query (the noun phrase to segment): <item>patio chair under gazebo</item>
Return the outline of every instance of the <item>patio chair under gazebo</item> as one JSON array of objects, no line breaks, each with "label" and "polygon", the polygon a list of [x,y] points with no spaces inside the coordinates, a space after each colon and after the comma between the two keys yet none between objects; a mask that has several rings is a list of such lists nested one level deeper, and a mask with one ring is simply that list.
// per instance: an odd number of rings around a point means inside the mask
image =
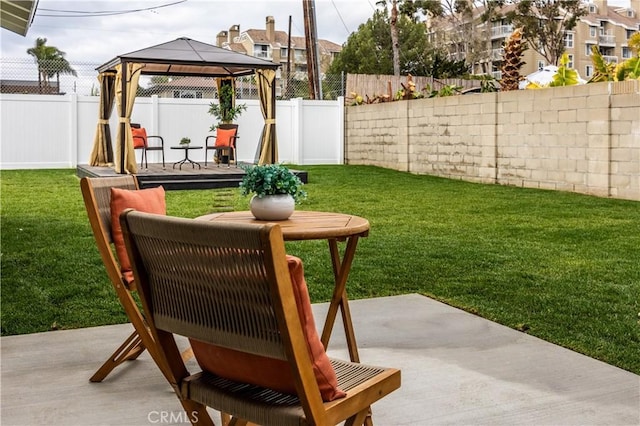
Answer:
[{"label": "patio chair under gazebo", "polygon": [[[187,38],[179,38],[172,41],[118,56],[97,68],[101,85],[99,118],[92,152],[89,164],[93,166],[114,166],[116,173],[136,173],[137,169],[131,133],[130,119],[137,90],[139,77],[143,74],[156,75],[201,76],[224,78],[245,76],[255,73],[259,91],[261,108],[265,120],[260,143],[259,164],[277,163],[278,159],[275,126],[275,75],[278,64]],[[116,139],[115,158],[111,148],[109,121],[114,98],[118,106],[119,122]]]}]

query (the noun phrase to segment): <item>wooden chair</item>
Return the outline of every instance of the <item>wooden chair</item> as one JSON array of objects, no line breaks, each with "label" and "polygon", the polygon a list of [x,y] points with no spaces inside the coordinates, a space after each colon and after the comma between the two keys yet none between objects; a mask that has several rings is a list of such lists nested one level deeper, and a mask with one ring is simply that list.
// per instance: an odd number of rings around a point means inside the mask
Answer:
[{"label": "wooden chair", "polygon": [[[133,140],[134,149],[142,149],[142,154],[140,166],[142,168],[144,163],[145,168],[148,168],[148,151],[161,151],[162,155],[162,161],[163,169],[165,168],[164,141],[161,136],[147,135],[145,128],[136,123],[131,123],[131,127]],[[150,144],[149,141],[153,139],[158,141],[156,144]]]},{"label": "wooden chair", "polygon": [[217,129],[216,135],[207,136],[205,140],[205,167],[207,167],[207,161],[208,151],[212,150],[215,151],[216,161],[219,166],[222,161],[223,156],[226,155],[227,159],[227,166],[229,167],[232,160],[235,162],[237,168],[236,148],[236,144],[238,137],[238,124],[220,124]]},{"label": "wooden chair", "polygon": [[[160,356],[169,367],[171,384],[193,424],[214,424],[206,411],[207,406],[220,411],[224,421],[231,419],[229,424],[296,425],[334,425],[346,420],[345,425],[363,424],[369,413],[370,405],[400,387],[400,371],[331,359],[340,389],[346,392],[346,396],[327,402],[323,402],[311,361],[310,350],[302,327],[286,256],[282,232],[278,224],[254,225],[210,222],[157,215],[127,210],[120,217],[126,244],[151,332],[159,345]],[[180,356],[174,334],[241,352],[282,360],[292,373],[297,396],[227,379],[206,371],[190,374]]]},{"label": "wooden chair", "polygon": [[[134,176],[129,175],[125,176],[100,178],[81,178],[81,189],[90,224],[103,262],[110,280],[115,290],[119,300],[134,328],[131,334],[90,378],[91,382],[101,382],[115,368],[123,362],[136,359],[146,348],[159,366],[156,346],[143,317],[133,296],[136,289],[135,282],[128,282],[123,277],[117,260],[112,248],[113,239],[111,229],[111,213],[110,204],[112,187],[131,190],[139,190],[137,181]],[[161,371],[168,377],[165,370],[161,367]]]}]

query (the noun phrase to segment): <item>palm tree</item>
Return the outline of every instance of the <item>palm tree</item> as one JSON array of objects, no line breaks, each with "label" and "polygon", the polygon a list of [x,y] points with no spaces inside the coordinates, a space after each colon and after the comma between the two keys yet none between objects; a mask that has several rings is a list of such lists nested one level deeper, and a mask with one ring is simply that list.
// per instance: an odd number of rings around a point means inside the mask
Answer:
[{"label": "palm tree", "polygon": [[[398,16],[397,0],[390,0],[391,4],[391,12],[390,27],[391,41],[393,57],[393,64],[394,76],[399,76],[400,74],[399,48],[397,24]],[[377,5],[386,7],[387,0],[380,0],[376,2]]]},{"label": "palm tree", "polygon": [[403,16],[409,18],[414,22],[418,21],[417,12],[425,14],[430,13],[434,15],[438,15],[442,14],[442,7],[440,2],[429,0],[378,0],[375,4],[386,8],[387,4],[391,4],[390,13],[390,30],[393,58],[393,67],[395,76],[400,76],[400,51],[398,29],[398,19]]},{"label": "palm tree", "polygon": [[47,38],[37,38],[35,46],[26,50],[29,55],[33,56],[38,66],[38,78],[40,93],[43,93],[43,87],[50,87],[50,79],[55,76],[57,80],[58,94],[60,86],[59,79],[60,74],[69,74],[77,77],[77,72],[73,69],[65,57],[66,53],[53,46],[46,46]]}]

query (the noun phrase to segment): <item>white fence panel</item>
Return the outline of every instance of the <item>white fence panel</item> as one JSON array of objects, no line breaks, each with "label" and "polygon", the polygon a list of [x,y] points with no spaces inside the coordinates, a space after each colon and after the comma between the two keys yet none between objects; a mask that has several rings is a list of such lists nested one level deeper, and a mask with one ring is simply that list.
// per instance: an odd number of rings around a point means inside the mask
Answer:
[{"label": "white fence panel", "polygon": [[[3,168],[65,168],[73,166],[69,153],[70,130],[68,117],[69,102],[61,102],[61,98],[56,96],[34,95],[3,95],[1,109],[1,139],[0,158]],[[64,140],[63,144],[57,143]]]},{"label": "white fence panel", "polygon": [[[93,147],[93,143],[97,128],[97,124],[99,107],[99,98],[94,96],[78,96],[78,111],[76,124],[77,128],[77,149],[72,154],[72,168],[79,164],[87,164]],[[111,117],[110,122],[111,129],[115,129],[118,121],[115,105],[114,106],[114,112]],[[68,120],[72,121],[74,117],[70,116]],[[65,141],[59,141],[61,144]]]},{"label": "white fence panel", "polygon": [[[0,169],[70,168],[82,164],[87,164],[92,150],[98,117],[99,99],[94,96],[80,96],[73,94],[61,96],[0,94],[1,141],[0,146]],[[279,162],[299,164],[340,164],[343,160],[343,97],[335,101],[307,101],[299,99],[276,102],[276,111]],[[193,145],[204,145],[206,136],[214,134],[208,130],[215,120],[208,112],[210,99],[180,99],[151,97],[136,99],[131,121],[145,127],[149,135],[160,135],[164,138],[166,162],[170,164],[183,158],[184,150],[172,150],[171,146],[177,145],[182,137],[190,137]],[[255,161],[263,125],[262,114],[258,100],[243,100],[248,109],[237,120],[239,125],[238,158],[243,162]],[[110,121],[114,152],[118,124],[117,109],[115,105]],[[190,151],[190,155],[196,161],[204,161],[204,151]],[[161,162],[160,152],[150,152],[149,162]]]},{"label": "white fence panel", "polygon": [[301,144],[300,158],[304,159],[304,164],[342,164],[344,155],[343,148],[343,139],[344,129],[343,124],[344,102],[340,103],[336,106],[329,104],[325,101],[310,100],[301,102],[301,117],[300,122],[302,123],[301,138],[305,143]]}]

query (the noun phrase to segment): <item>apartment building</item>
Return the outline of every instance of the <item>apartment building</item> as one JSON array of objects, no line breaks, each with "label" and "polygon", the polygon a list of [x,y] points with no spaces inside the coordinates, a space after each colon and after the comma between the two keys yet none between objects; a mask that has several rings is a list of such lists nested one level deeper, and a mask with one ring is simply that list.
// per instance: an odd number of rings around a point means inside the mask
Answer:
[{"label": "apartment building", "polygon": [[[227,49],[276,62],[282,65],[277,72],[277,77],[280,81],[282,86],[287,67],[288,57],[288,32],[276,30],[275,25],[275,19],[271,16],[267,16],[265,29],[249,29],[245,31],[240,31],[240,25],[232,25],[228,31],[220,31],[216,37],[216,45]],[[292,36],[291,41],[292,52],[289,67],[292,79],[303,80],[307,78],[306,37]],[[318,39],[319,61],[320,72],[324,74],[335,57],[343,49],[340,45],[324,39]]]},{"label": "apartment building", "polygon": [[[640,0],[631,0],[628,7],[609,5],[607,0],[595,0],[585,5],[589,13],[581,17],[575,28],[565,33],[565,51],[568,55],[570,67],[576,69],[583,79],[591,78],[594,71],[591,59],[592,46],[596,46],[607,61],[617,63],[629,58],[632,54],[627,43],[632,34],[640,31]],[[476,7],[469,16],[447,16],[428,19],[426,23],[431,43],[447,47],[452,59],[466,59],[471,66],[473,74],[490,74],[497,79],[501,78],[500,68],[504,50],[504,44],[513,31],[513,26],[503,19],[487,23],[482,22],[480,17],[484,10]],[[521,69],[521,75],[530,74],[546,65],[544,57],[530,48],[524,54],[523,60],[527,63]],[[502,12],[508,12],[507,7]]]}]

